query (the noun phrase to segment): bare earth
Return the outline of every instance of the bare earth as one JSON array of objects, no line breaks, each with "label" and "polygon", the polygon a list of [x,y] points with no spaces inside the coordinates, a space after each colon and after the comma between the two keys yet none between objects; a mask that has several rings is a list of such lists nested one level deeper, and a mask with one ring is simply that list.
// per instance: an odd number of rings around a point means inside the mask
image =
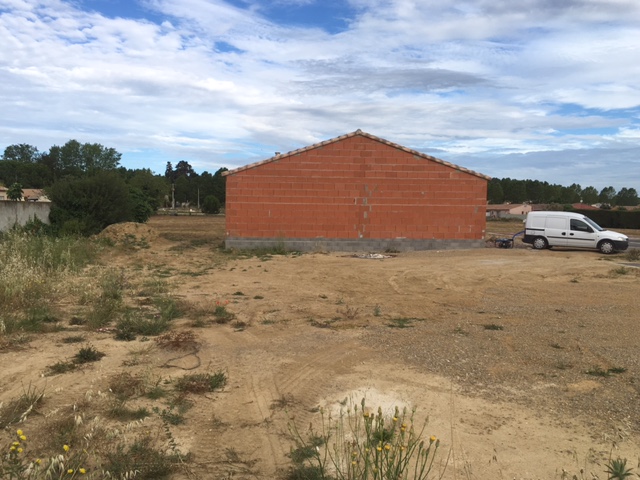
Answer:
[{"label": "bare earth", "polygon": [[104,390],[107,377],[117,371],[150,371],[165,378],[182,375],[187,368],[203,372],[225,369],[230,380],[223,392],[198,398],[195,407],[187,412],[187,423],[172,430],[182,450],[194,453],[194,475],[203,479],[225,478],[232,471],[238,479],[272,479],[291,464],[286,455],[293,444],[287,433],[287,419],[293,416],[301,428],[319,420],[318,405],[333,408],[346,398],[358,403],[364,395],[371,407],[416,406],[419,418],[430,417],[426,433],[441,438],[440,466],[445,478],[502,479],[560,479],[563,468],[574,474],[581,468],[605,478],[603,463],[611,456],[627,457],[634,468],[640,452],[640,343],[638,339],[640,269],[620,266],[627,262],[623,255],[604,256],[596,252],[561,250],[534,251],[528,248],[401,253],[385,259],[363,259],[339,252],[245,258],[218,250],[224,231],[223,217],[153,217],[148,225],[148,248],[111,252],[104,264],[121,266],[127,278],[147,272],[167,280],[172,294],[194,308],[211,308],[218,300],[236,315],[235,323],[192,328],[192,318],[174,320],[176,329],[193,329],[200,345],[197,353],[177,360],[174,352],[154,350],[142,365],[123,365],[131,350],[143,346],[143,342],[117,342],[108,333],[90,332],[91,342],[108,356],[83,372],[43,378],[45,367],[60,359],[65,346],[58,341],[65,333],[48,334],[31,341],[28,351],[3,353],[0,400],[9,398],[30,382],[51,392],[46,408],[72,404],[89,391]]}]

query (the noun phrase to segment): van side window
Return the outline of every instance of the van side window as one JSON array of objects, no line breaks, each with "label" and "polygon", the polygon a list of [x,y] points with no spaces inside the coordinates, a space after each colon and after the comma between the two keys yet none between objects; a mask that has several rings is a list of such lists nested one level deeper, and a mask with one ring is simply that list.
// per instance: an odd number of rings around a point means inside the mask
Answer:
[{"label": "van side window", "polygon": [[588,225],[580,220],[575,219],[571,219],[570,222],[570,230],[574,231],[591,232],[593,231]]}]

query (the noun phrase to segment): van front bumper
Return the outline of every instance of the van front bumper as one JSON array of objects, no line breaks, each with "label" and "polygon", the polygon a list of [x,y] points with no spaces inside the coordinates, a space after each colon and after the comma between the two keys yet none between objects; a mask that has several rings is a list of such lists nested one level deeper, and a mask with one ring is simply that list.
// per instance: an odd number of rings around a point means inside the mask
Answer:
[{"label": "van front bumper", "polygon": [[624,251],[628,249],[629,245],[628,239],[623,241],[612,241],[613,244],[616,251]]}]

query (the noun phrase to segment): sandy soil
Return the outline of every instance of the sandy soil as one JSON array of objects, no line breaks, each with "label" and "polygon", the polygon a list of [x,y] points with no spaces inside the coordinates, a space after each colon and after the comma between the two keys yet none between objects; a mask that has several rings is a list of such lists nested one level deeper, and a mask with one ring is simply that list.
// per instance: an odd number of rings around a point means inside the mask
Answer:
[{"label": "sandy soil", "polygon": [[182,450],[194,453],[194,475],[204,479],[224,478],[231,471],[235,478],[274,478],[291,464],[286,455],[293,444],[287,433],[287,419],[292,417],[302,427],[319,420],[318,405],[333,408],[346,398],[358,403],[365,396],[369,405],[390,411],[394,405],[416,407],[420,418],[430,417],[426,433],[442,439],[439,467],[447,479],[560,479],[563,469],[576,474],[580,468],[606,479],[603,464],[610,455],[626,457],[634,467],[640,452],[640,348],[638,337],[640,271],[633,267],[620,268],[626,261],[623,255],[605,256],[595,252],[562,250],[534,251],[528,248],[400,253],[385,259],[365,259],[339,253],[246,257],[219,251],[225,221],[220,217],[153,217],[138,247],[109,253],[107,264],[123,267],[125,275],[156,274],[169,282],[172,294],[201,312],[221,301],[237,317],[234,323],[193,328],[189,317],[175,321],[177,329],[192,329],[197,336],[198,351],[179,360],[173,351],[152,350],[143,364],[123,366],[123,360],[142,342],[117,342],[108,334],[91,332],[93,344],[108,355],[89,371],[44,378],[41,372],[67,348],[58,342],[61,332],[31,341],[28,352],[3,352],[4,370],[0,380],[0,397],[5,400],[19,389],[18,381],[48,386],[52,405],[72,404],[90,388],[97,393],[113,371],[150,371],[164,377],[176,376],[191,368],[201,372],[225,369],[230,379],[225,391],[199,399],[173,433]]}]

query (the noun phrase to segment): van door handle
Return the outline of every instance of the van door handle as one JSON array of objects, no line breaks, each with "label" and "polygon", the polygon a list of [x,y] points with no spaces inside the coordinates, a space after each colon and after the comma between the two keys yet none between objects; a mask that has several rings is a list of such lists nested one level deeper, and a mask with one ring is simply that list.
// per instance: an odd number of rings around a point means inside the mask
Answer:
[{"label": "van door handle", "polygon": [[573,236],[575,234],[571,233],[570,232],[570,236]]},{"label": "van door handle", "polygon": [[562,235],[565,236],[566,234],[566,232],[562,232]]}]

